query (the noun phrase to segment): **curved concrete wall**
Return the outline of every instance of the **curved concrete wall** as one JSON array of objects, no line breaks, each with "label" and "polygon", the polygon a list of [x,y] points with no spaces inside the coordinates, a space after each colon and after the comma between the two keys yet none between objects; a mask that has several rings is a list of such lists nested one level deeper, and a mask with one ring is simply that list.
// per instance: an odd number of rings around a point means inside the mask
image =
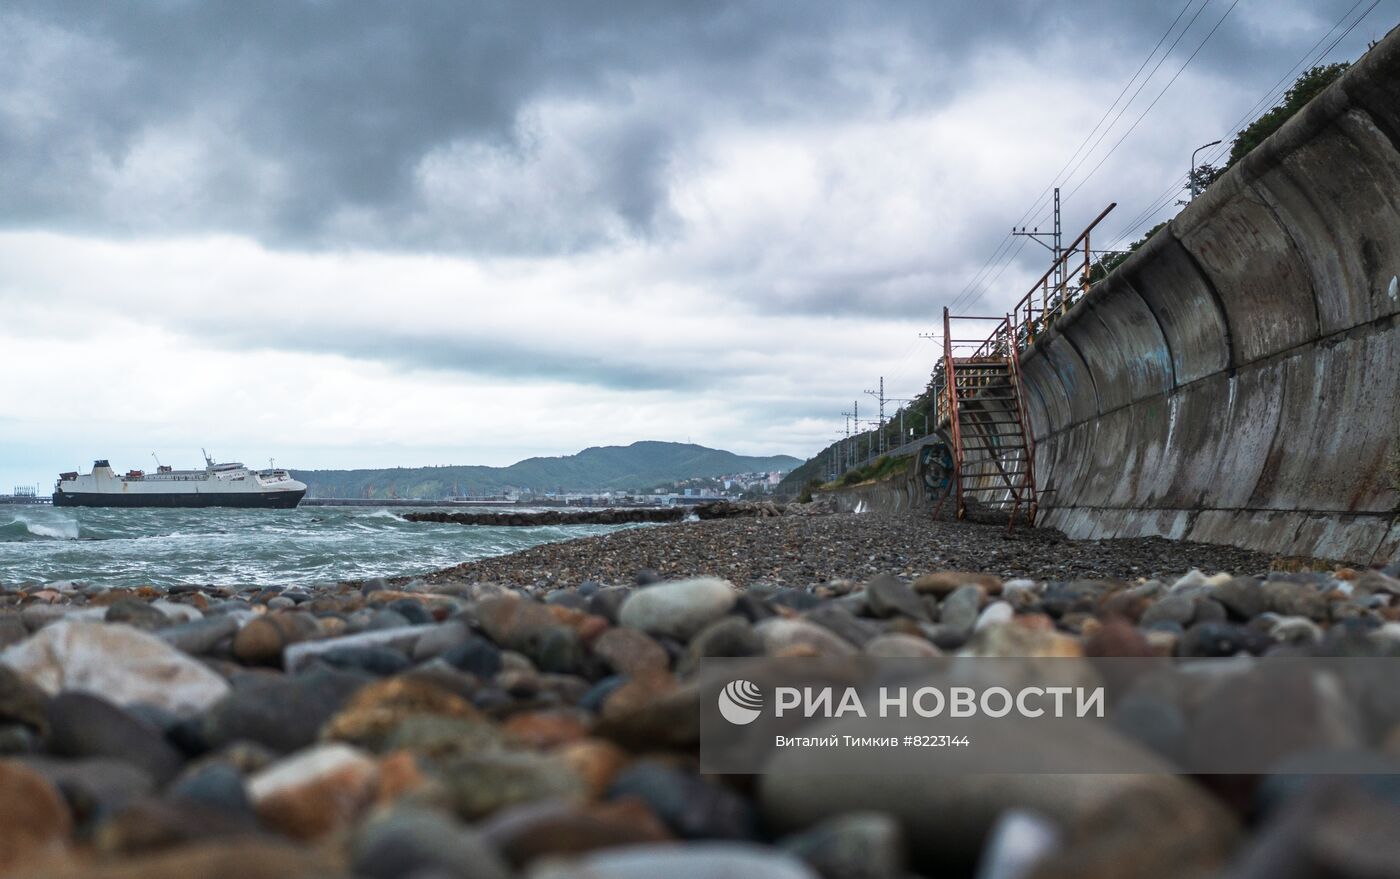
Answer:
[{"label": "curved concrete wall", "polygon": [[1237,165],[1067,313],[1021,359],[1041,496],[1042,523],[1076,537],[1161,536],[1238,545],[1281,553],[1377,564],[1400,559],[1400,438],[1400,105],[1400,33],[1398,29],[1278,132]]},{"label": "curved concrete wall", "polygon": [[829,492],[839,512],[903,513],[921,510],[927,506],[927,500],[920,484],[911,475],[901,474],[891,479],[835,489]]}]

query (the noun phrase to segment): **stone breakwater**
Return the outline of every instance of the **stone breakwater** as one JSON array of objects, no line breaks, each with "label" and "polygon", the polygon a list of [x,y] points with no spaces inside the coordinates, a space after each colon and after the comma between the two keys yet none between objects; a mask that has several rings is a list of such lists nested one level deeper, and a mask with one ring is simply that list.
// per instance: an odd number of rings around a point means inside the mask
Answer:
[{"label": "stone breakwater", "polygon": [[670,508],[651,508],[590,510],[489,513],[481,512],[450,512],[432,511],[406,513],[401,517],[407,521],[480,526],[503,526],[520,527],[562,525],[648,523],[680,522],[688,512],[683,508]]},{"label": "stone breakwater", "polygon": [[692,513],[700,520],[751,517],[766,518],[783,514],[783,507],[770,503],[720,501],[691,507],[634,508],[613,508],[593,510],[550,510],[533,512],[477,513],[430,511],[403,514],[406,521],[473,525],[526,527],[533,526],[598,524],[657,523],[680,522]]},{"label": "stone breakwater", "polygon": [[[1285,875],[1378,876],[1400,863],[1400,786],[1379,774],[1321,784],[1300,776],[1189,778],[1159,772],[1164,757],[1124,738],[1115,747],[1141,750],[1143,774],[850,778],[796,770],[751,778],[698,774],[699,661],[709,657],[1268,655],[1400,655],[1400,568],[1238,576],[1194,571],[1135,578],[1006,578],[987,571],[912,570],[912,561],[871,576],[737,586],[716,577],[667,579],[650,570],[619,586],[586,581],[514,587],[457,572],[422,580],[295,588],[21,586],[0,591],[0,874],[30,877],[525,877],[829,879],[977,875],[993,879],[1110,876],[1252,879]],[[1300,741],[1345,743],[1347,696],[1319,685],[1299,723]],[[1381,747],[1338,754],[1349,770],[1395,771],[1400,729]],[[1143,715],[1162,752],[1184,733]],[[693,524],[734,528],[791,522],[782,518]],[[1191,695],[1163,693],[1160,711]],[[1064,749],[1105,746],[1076,739]]]}]

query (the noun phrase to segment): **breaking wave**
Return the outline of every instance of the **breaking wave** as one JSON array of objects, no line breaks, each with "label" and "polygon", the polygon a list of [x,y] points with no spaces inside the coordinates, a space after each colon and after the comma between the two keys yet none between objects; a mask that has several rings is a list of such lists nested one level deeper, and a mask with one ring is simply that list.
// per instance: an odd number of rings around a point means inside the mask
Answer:
[{"label": "breaking wave", "polygon": [[79,536],[79,527],[76,520],[61,518],[37,520],[21,515],[17,515],[9,521],[0,525],[0,541],[17,541],[38,539],[59,540],[77,540]]}]

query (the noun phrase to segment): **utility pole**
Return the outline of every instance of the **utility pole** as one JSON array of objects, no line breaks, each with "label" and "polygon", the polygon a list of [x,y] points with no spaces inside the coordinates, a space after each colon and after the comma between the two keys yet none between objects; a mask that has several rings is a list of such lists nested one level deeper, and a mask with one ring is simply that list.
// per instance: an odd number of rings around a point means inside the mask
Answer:
[{"label": "utility pole", "polygon": [[[930,410],[926,418],[926,434],[932,434],[936,428],[940,389],[935,381],[930,381],[933,391],[930,398]],[[918,337],[936,342],[942,342],[942,336],[934,333],[920,333]],[[935,360],[935,366],[931,373],[931,379],[936,379],[939,364],[942,358],[940,354]]]},{"label": "utility pole", "polygon": [[884,392],[883,375],[879,380],[878,391],[868,389],[863,392],[877,398],[879,402],[879,419],[877,423],[876,450],[877,455],[883,453],[884,449],[883,424],[884,424],[884,407],[885,401]]},{"label": "utility pole", "polygon": [[859,418],[858,399],[853,402],[853,422],[857,435],[857,442],[852,446],[851,453],[851,466],[854,467],[857,455],[857,449],[859,445],[860,422]]},{"label": "utility pole", "polygon": [[[1053,200],[1053,232],[1040,232],[1036,226],[1029,233],[1024,226],[1018,230],[1013,227],[1012,235],[1028,237],[1051,250],[1054,262],[1054,289],[1063,293],[1064,275],[1060,259],[1062,255],[1061,202],[1060,188],[1055,186]],[[1042,238],[1050,238],[1050,243],[1046,243]]]},{"label": "utility pole", "polygon": [[842,445],[842,460],[841,471],[849,469],[851,456],[850,449],[851,423],[853,412],[845,412],[841,413],[846,417],[845,435],[845,439]]}]

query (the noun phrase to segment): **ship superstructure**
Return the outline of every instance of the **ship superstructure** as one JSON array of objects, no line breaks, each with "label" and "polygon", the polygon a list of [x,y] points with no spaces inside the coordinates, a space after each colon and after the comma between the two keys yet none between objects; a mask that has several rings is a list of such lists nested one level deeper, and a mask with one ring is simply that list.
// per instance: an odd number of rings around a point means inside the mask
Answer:
[{"label": "ship superstructure", "polygon": [[95,460],[90,474],[67,472],[59,475],[52,500],[55,506],[126,507],[208,507],[295,508],[307,491],[307,486],[282,469],[253,470],[238,462],[218,463],[205,454],[206,467],[199,470],[177,470],[159,463],[154,473],[134,469],[120,476],[106,459]]}]

